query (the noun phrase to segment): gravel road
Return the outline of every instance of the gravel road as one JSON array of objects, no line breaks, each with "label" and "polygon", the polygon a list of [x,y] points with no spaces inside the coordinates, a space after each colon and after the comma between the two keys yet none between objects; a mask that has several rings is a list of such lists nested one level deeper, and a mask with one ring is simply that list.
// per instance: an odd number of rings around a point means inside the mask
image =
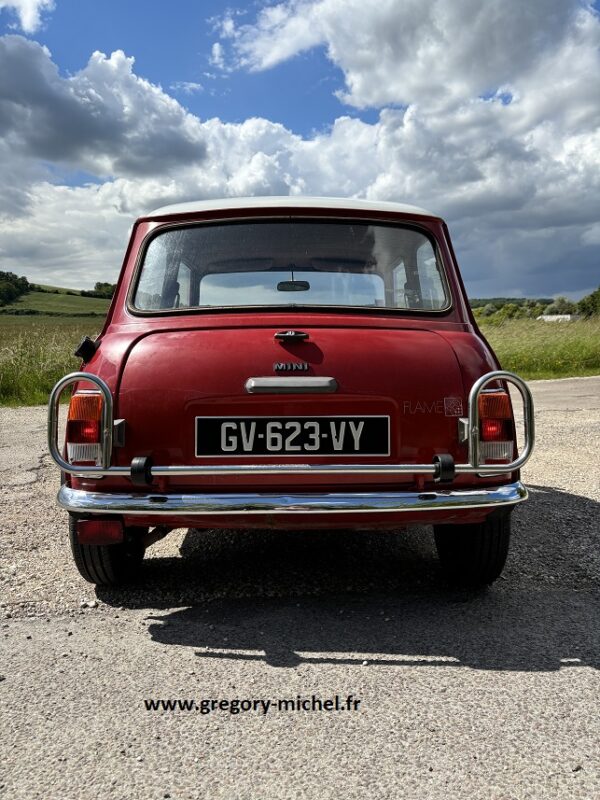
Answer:
[{"label": "gravel road", "polygon": [[[231,800],[286,798],[519,799],[600,798],[600,588],[600,377],[531,383],[537,403],[538,448],[522,475],[532,494],[513,516],[514,540],[505,575],[488,591],[476,594],[449,589],[440,579],[428,529],[371,534],[245,532],[175,532],[148,552],[143,585],[127,590],[95,590],[74,571],[66,539],[66,516],[53,502],[59,477],[45,450],[45,408],[0,409],[0,707],[0,792],[12,800],[38,798],[62,800],[224,798]],[[360,703],[348,711],[228,711],[147,711],[143,699],[256,700],[347,698],[351,693]]]}]

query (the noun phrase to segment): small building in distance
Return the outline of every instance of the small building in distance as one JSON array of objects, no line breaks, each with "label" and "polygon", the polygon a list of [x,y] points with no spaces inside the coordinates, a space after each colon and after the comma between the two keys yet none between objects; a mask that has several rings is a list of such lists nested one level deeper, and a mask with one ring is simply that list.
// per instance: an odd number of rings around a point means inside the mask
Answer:
[{"label": "small building in distance", "polygon": [[544,314],[537,317],[536,320],[541,320],[547,322],[569,322],[577,320],[581,318],[581,315],[575,314]]}]

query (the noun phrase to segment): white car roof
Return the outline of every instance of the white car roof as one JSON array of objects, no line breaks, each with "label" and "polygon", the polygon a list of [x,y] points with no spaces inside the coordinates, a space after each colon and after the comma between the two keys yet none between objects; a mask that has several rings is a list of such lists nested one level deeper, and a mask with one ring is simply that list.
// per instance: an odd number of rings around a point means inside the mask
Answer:
[{"label": "white car roof", "polygon": [[370,212],[377,211],[403,213],[418,216],[438,217],[438,215],[416,206],[391,202],[346,198],[294,196],[258,196],[256,197],[239,197],[198,201],[175,204],[161,207],[144,216],[150,217],[196,213],[231,209],[292,207],[297,208],[318,208],[365,211]]}]

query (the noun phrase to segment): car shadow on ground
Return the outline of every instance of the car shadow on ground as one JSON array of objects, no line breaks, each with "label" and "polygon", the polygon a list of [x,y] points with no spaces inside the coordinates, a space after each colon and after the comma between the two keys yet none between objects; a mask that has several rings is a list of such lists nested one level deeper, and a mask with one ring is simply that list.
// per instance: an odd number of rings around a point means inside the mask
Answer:
[{"label": "car shadow on ground", "polygon": [[330,531],[323,532],[231,531],[190,531],[181,548],[183,558],[149,558],[144,568],[143,583],[127,589],[98,589],[98,597],[108,605],[149,610],[149,634],[155,642],[195,648],[200,659],[262,660],[273,666],[288,668],[303,663],[390,665],[452,665],[483,669],[538,671],[580,666],[600,667],[600,547],[600,503],[547,487],[530,487],[530,499],[513,513],[513,542],[505,573],[491,588],[478,592],[459,590],[445,584],[438,570],[430,528],[382,532]]}]

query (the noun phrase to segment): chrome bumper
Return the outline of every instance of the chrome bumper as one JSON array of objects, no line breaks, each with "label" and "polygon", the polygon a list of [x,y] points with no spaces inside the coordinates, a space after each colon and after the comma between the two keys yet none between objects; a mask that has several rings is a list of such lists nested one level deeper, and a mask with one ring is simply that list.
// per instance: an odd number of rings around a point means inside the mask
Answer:
[{"label": "chrome bumper", "polygon": [[502,486],[471,490],[454,490],[426,492],[336,493],[294,494],[259,493],[237,494],[113,494],[75,490],[63,484],[58,494],[58,502],[61,507],[73,513],[157,516],[161,517],[194,515],[203,516],[234,514],[283,514],[287,515],[320,514],[421,512],[485,508],[494,509],[519,503],[527,498],[527,491],[520,481]]}]

